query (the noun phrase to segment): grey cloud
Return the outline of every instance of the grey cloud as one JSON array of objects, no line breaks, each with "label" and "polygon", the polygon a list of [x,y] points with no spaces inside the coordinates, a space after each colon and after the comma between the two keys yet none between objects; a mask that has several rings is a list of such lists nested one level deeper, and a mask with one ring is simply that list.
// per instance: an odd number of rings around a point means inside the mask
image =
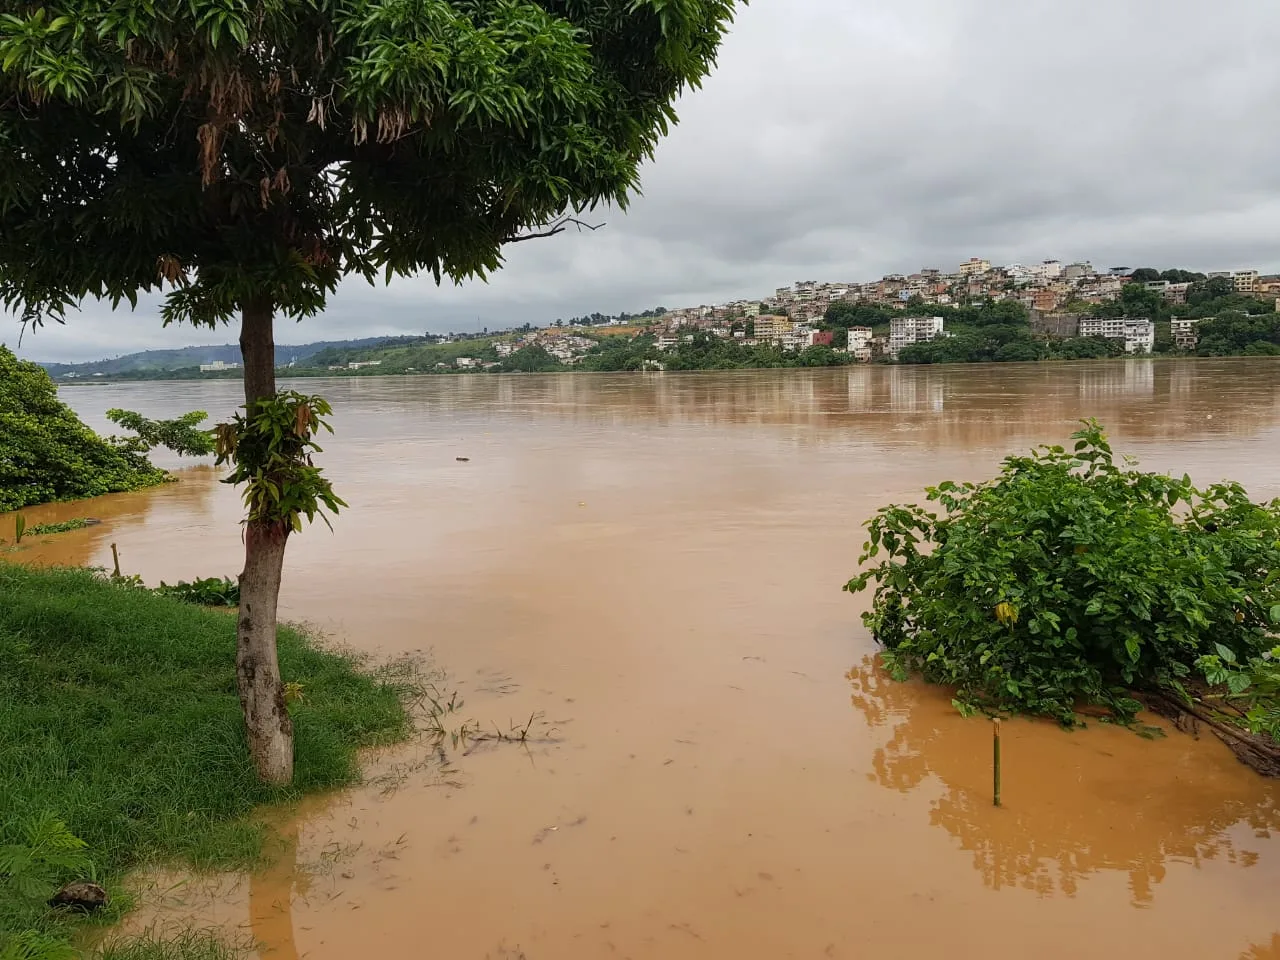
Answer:
[{"label": "grey cloud", "polygon": [[[974,254],[1000,262],[1087,258],[1101,264],[1280,268],[1280,136],[1271,117],[1280,93],[1280,6],[1260,0],[1080,0],[755,0],[740,15],[714,75],[680,105],[682,121],[644,172],[644,193],[625,215],[606,210],[607,229],[511,247],[506,268],[485,284],[437,287],[428,277],[395,282],[387,289],[347,283],[323,316],[279,331],[280,342],[542,322],[597,310],[609,312],[760,296],[796,279],[861,279],[928,266],[947,268]],[[90,358],[139,348],[234,339],[232,331],[161,330],[151,304],[130,315],[91,305],[67,327],[28,337],[22,353],[43,358]]]}]

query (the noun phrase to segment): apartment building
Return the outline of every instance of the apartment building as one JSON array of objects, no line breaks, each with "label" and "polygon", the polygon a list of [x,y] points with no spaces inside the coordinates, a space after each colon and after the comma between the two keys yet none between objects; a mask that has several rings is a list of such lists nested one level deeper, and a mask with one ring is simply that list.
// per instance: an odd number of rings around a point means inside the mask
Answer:
[{"label": "apartment building", "polygon": [[872,358],[872,346],[873,332],[870,327],[855,326],[848,329],[848,337],[847,352],[857,360],[861,362],[869,362]]},{"label": "apartment building", "polygon": [[969,277],[984,274],[990,271],[992,266],[989,261],[975,257],[971,258],[960,265],[957,271],[958,275],[962,277]]},{"label": "apartment building", "polygon": [[944,335],[944,319],[940,317],[905,317],[891,319],[888,352],[895,359],[902,349],[913,344],[931,341]]},{"label": "apartment building", "polygon": [[757,340],[766,341],[777,340],[792,333],[794,326],[792,322],[787,316],[773,315],[761,315],[755,319],[754,328],[754,335]]},{"label": "apartment building", "polygon": [[1226,279],[1231,280],[1237,293],[1250,294],[1258,292],[1260,287],[1260,278],[1258,270],[1235,270],[1231,271],[1216,271],[1208,274],[1209,279]]},{"label": "apartment building", "polygon": [[1070,264],[1062,268],[1061,273],[1062,278],[1068,280],[1079,280],[1094,276],[1097,273],[1089,260]]},{"label": "apartment building", "polygon": [[1150,353],[1154,347],[1155,337],[1154,323],[1150,319],[1082,317],[1080,321],[1080,335],[1084,337],[1097,336],[1124,341],[1126,353]]},{"label": "apartment building", "polygon": [[1194,350],[1198,343],[1198,334],[1195,327],[1200,320],[1193,318],[1172,318],[1171,323],[1171,331],[1174,344],[1178,349],[1189,350]]}]

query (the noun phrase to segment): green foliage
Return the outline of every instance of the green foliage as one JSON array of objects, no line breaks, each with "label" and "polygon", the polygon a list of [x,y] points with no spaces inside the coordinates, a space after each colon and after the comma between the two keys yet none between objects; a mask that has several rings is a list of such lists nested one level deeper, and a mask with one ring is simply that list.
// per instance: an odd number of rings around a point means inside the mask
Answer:
[{"label": "green foliage", "polygon": [[13,930],[19,920],[40,914],[60,883],[93,874],[93,865],[87,854],[87,844],[72,833],[62,821],[46,810],[26,817],[0,833],[0,839],[7,835],[14,841],[0,844],[0,960],[73,960],[79,954],[62,938],[36,928]]},{"label": "green foliage", "polygon": [[[200,868],[246,868],[259,857],[263,837],[261,824],[247,818],[256,805],[351,783],[358,778],[357,748],[403,738],[411,727],[396,684],[361,672],[358,660],[320,649],[289,627],[279,631],[281,668],[286,681],[306,687],[306,698],[289,706],[296,733],[296,778],[286,790],[263,786],[249,757],[235,682],[236,625],[227,615],[111,583],[84,570],[43,570],[0,564],[0,783],[0,847],[34,847],[30,825],[42,821],[50,811],[89,846],[98,880],[111,891],[125,871],[144,864],[184,861]],[[0,891],[0,942],[22,930],[65,941],[76,918],[51,913],[40,903],[21,901]],[[64,880],[70,868],[65,860],[42,878]],[[59,858],[76,852],[55,845]],[[134,956],[122,945],[113,956]],[[181,956],[185,954],[137,953],[141,956]]]},{"label": "green foliage", "polygon": [[15,543],[20,544],[27,531],[27,524],[25,515],[19,513],[15,515]]},{"label": "green foliage", "polygon": [[598,371],[641,370],[646,363],[659,362],[666,370],[677,371],[832,366],[848,364],[850,358],[827,347],[813,347],[800,351],[785,351],[770,344],[747,345],[736,340],[720,337],[700,329],[666,352],[657,350],[652,336],[642,335],[630,340],[620,337],[606,337],[598,349],[586,355],[578,365],[579,369]]},{"label": "green foliage", "polygon": [[546,372],[561,369],[563,365],[542,346],[534,344],[516,350],[502,362],[501,369],[505,372]]},{"label": "green foliage", "polygon": [[247,952],[225,942],[212,930],[191,930],[180,932],[173,936],[160,937],[148,932],[139,937],[110,941],[101,947],[97,954],[97,960],[243,960]]},{"label": "green foliage", "polygon": [[240,587],[238,581],[227,578],[203,578],[191,582],[179,581],[170,586],[163,581],[152,591],[158,595],[172,598],[183,602],[205,606],[234,608],[240,605]]},{"label": "green foliage", "polygon": [[50,899],[60,881],[79,878],[91,868],[84,841],[72,834],[65,824],[48,810],[21,821],[17,828],[19,842],[0,845],[0,895],[40,903]]},{"label": "green foliage", "polygon": [[1204,356],[1255,355],[1280,355],[1280,314],[1274,313],[1250,316],[1238,311],[1226,311],[1214,319],[1202,320],[1196,327],[1198,339],[1197,354]]},{"label": "green foliage", "polygon": [[118,443],[125,449],[144,454],[157,446],[162,446],[181,456],[205,456],[214,453],[214,441],[212,431],[198,429],[198,425],[205,421],[208,415],[203,411],[193,411],[173,420],[156,421],[145,418],[136,412],[113,408],[106,412],[107,418],[118,425],[135,432],[137,437]]},{"label": "green foliage", "polygon": [[1078,702],[1103,704],[1125,719],[1138,707],[1125,691],[1137,687],[1178,686],[1202,657],[1226,650],[1243,662],[1274,646],[1272,609],[1280,602],[1280,502],[1253,504],[1239,484],[1223,483],[1199,491],[1189,480],[1121,468],[1097,423],[1087,420],[1071,452],[1055,446],[1006,459],[999,477],[983,484],[945,482],[928,491],[928,499],[944,507],[941,515],[913,505],[884,507],[868,524],[870,536],[861,562],[885,557],[845,587],[857,592],[876,580],[875,599],[864,621],[886,649],[885,661],[903,673],[920,672],[928,681],[955,686],[959,703],[990,711],[1041,714],[1072,724]]},{"label": "green foliage", "polygon": [[33,320],[58,315],[88,294],[116,303],[168,286],[164,319],[212,325],[249,303],[268,300],[292,318],[316,314],[344,275],[387,276],[425,271],[459,280],[497,269],[503,243],[565,227],[562,216],[608,202],[623,206],[637,187],[638,169],[675,120],[674,102],[708,74],[733,12],[733,0],[591,0],[549,3],[526,0],[315,0],[305,3],[192,0],[181,3],[49,0],[6,6],[0,25],[0,186],[0,299]]},{"label": "green foliage", "polygon": [[117,448],[93,433],[57,396],[56,387],[46,372],[36,364],[17,360],[12,352],[0,345],[0,512],[46,502],[79,499],[155,485],[164,481],[167,475],[149,464],[141,454]]},{"label": "green foliage", "polygon": [[[1226,688],[1225,701],[1240,712],[1240,722],[1255,734],[1264,734],[1280,744],[1280,645],[1242,662],[1233,650],[1225,646],[1219,649],[1215,645],[1215,652],[1202,657],[1196,662],[1210,686]],[[1280,604],[1271,609],[1270,615],[1273,627],[1280,627]]]},{"label": "green foliage", "polygon": [[1125,355],[1124,342],[1118,339],[1095,336],[1089,337],[1076,337],[1059,340],[1053,340],[1046,343],[1049,358],[1069,360],[1114,358]]},{"label": "green foliage", "polygon": [[320,430],[333,431],[325,419],[332,409],[324,398],[286,391],[253,403],[235,416],[233,423],[217,427],[217,465],[233,462],[233,471],[223,482],[246,485],[243,498],[248,510],[248,522],[279,527],[287,531],[301,531],[303,518],[312,523],[318,514],[328,524],[324,511],[335,514],[346,505],[333,491],[329,482],[312,462],[311,453],[323,451],[312,437]]},{"label": "green foliage", "polygon": [[24,930],[7,937],[0,935],[0,960],[76,960],[81,955],[72,945],[62,938],[32,930]]},{"label": "green foliage", "polygon": [[82,529],[89,525],[89,520],[85,518],[74,518],[65,521],[47,524],[39,524],[30,528],[29,533],[34,536],[50,535]]}]

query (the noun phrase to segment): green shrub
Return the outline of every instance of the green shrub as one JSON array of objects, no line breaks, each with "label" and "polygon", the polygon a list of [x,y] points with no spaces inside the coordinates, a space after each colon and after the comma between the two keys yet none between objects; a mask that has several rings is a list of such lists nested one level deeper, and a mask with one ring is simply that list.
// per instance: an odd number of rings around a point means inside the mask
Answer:
[{"label": "green shrub", "polygon": [[[1241,664],[1232,650],[1225,647],[1201,658],[1197,664],[1211,685],[1225,688],[1226,692],[1220,697],[1226,704],[1239,710],[1239,715],[1228,715],[1227,719],[1236,721],[1256,734],[1267,736],[1280,744],[1280,645]],[[1272,610],[1272,619],[1280,623],[1280,607]]]},{"label": "green shrub", "polygon": [[145,454],[157,446],[162,446],[181,456],[203,456],[212,454],[215,448],[213,431],[198,429],[208,416],[205,411],[193,411],[173,420],[156,421],[148,419],[135,412],[116,408],[107,410],[106,417],[118,425],[133,431],[137,436],[121,440],[112,437],[113,442],[123,449]]},{"label": "green shrub", "polygon": [[946,482],[928,490],[928,499],[944,507],[941,516],[917,506],[889,506],[867,523],[870,536],[861,562],[885,557],[845,586],[856,593],[876,581],[874,603],[863,619],[885,648],[884,661],[899,677],[918,672],[928,681],[954,686],[959,708],[1047,715],[1070,725],[1080,702],[1105,705],[1120,719],[1129,719],[1139,706],[1127,692],[1140,687],[1180,688],[1202,657],[1228,652],[1243,664],[1271,649],[1280,610],[1280,502],[1253,504],[1239,484],[1222,482],[1199,491],[1190,481],[1119,467],[1097,422],[1086,421],[1071,452],[1057,446],[1006,459],[999,477],[982,484]]},{"label": "green shrub", "polygon": [[56,387],[47,373],[36,364],[17,360],[12,352],[0,345],[0,513],[32,504],[84,498],[160,484],[168,477],[165,472],[152,466],[141,454],[117,447],[99,437],[80,421],[70,409],[57,398]]}]

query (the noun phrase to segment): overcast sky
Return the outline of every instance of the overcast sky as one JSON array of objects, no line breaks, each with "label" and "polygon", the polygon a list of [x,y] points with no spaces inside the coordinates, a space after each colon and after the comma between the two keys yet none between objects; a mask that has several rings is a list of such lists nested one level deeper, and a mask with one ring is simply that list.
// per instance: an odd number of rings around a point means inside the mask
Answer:
[{"label": "overcast sky", "polygon": [[[680,104],[681,123],[643,172],[644,192],[626,216],[607,212],[608,228],[587,236],[570,234],[509,247],[506,268],[488,283],[438,287],[428,278],[396,281],[388,288],[349,282],[331,302],[325,315],[277,330],[278,343],[540,323],[596,311],[611,313],[762,296],[797,279],[860,280],[932,266],[949,269],[974,254],[1002,263],[1089,259],[1097,265],[1280,269],[1280,5],[1271,0],[835,0],[756,0],[741,11],[714,75]],[[154,301],[131,313],[89,304],[65,326],[28,333],[19,353],[42,360],[88,360],[156,347],[235,341],[234,330],[161,329]],[[0,340],[17,341],[16,322],[0,315]]]}]

